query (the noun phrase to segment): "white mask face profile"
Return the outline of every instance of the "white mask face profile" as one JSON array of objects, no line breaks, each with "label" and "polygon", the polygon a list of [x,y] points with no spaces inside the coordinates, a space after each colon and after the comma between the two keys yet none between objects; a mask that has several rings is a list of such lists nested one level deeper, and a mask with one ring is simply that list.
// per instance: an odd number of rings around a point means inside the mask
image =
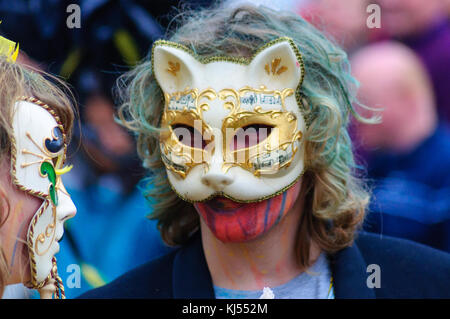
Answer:
[{"label": "white mask face profile", "polygon": [[228,57],[197,58],[188,48],[176,43],[165,41],[158,41],[153,45],[152,60],[155,77],[165,96],[165,105],[161,120],[160,146],[162,159],[165,164],[169,181],[176,193],[185,200],[193,202],[205,201],[215,196],[223,196],[238,202],[257,202],[280,194],[292,186],[301,176],[304,170],[303,135],[306,129],[306,124],[301,110],[300,89],[304,72],[302,57],[292,40],[288,38],[279,38],[262,47],[251,59]]},{"label": "white mask face profile", "polygon": [[60,176],[71,169],[67,167],[63,167],[67,148],[64,128],[55,112],[46,104],[36,99],[29,97],[25,97],[16,102],[13,120],[14,138],[12,142],[11,158],[13,183],[21,190],[43,199],[43,203],[33,217],[29,226],[27,238],[30,258],[31,276],[30,286],[34,288],[40,288],[45,285],[49,278],[56,275],[53,268],[55,261],[54,255],[60,250],[58,242],[64,233],[63,222],[76,214],[76,208],[65,188]]}]

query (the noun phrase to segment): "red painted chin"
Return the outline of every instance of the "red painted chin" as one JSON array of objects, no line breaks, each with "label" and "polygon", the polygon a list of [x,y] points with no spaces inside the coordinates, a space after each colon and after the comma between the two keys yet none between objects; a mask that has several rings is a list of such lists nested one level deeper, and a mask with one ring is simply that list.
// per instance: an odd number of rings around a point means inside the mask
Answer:
[{"label": "red painted chin", "polygon": [[214,235],[223,242],[243,242],[252,240],[264,234],[281,220],[291,208],[298,195],[299,188],[298,183],[287,191],[277,196],[260,202],[252,203],[238,203],[222,197],[217,197],[209,201],[195,204],[196,209]]}]

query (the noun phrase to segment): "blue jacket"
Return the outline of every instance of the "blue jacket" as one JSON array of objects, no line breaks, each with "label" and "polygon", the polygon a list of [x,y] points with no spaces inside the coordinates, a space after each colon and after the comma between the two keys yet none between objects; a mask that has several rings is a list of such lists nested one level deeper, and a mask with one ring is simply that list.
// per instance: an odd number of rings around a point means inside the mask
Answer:
[{"label": "blue jacket", "polygon": [[[355,243],[331,256],[331,269],[334,280],[334,292],[336,298],[450,298],[450,254],[402,239],[397,239],[365,233],[360,233]],[[84,294],[79,298],[149,298],[153,299],[168,298],[180,298],[189,299],[202,298],[211,299],[215,297],[211,278],[204,255],[200,236],[197,234],[183,247],[160,258],[150,262],[129,272],[107,285],[90,291]],[[372,274],[366,270],[369,264],[376,264],[380,266],[381,272],[381,288],[367,288],[367,278]]]},{"label": "blue jacket", "polygon": [[377,152],[372,154],[368,157],[368,176],[373,182],[373,193],[371,197],[370,212],[365,220],[364,229],[370,232],[413,240],[445,251],[450,252],[450,131],[447,127],[439,126],[435,132],[415,149],[407,154],[397,154]]}]

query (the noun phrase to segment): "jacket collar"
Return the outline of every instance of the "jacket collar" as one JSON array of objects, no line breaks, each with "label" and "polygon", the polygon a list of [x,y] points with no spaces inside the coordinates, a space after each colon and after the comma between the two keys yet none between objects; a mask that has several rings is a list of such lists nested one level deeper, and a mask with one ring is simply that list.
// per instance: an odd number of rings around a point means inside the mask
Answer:
[{"label": "jacket collar", "polygon": [[369,275],[367,272],[367,265],[356,243],[353,243],[353,245],[343,249],[330,257],[330,265],[334,283],[334,294],[336,299],[349,299],[353,298],[362,299],[372,299],[376,297],[374,289],[368,288],[367,283],[367,279]]},{"label": "jacket collar", "polygon": [[[209,299],[214,299],[215,297],[212,281],[207,265],[203,250],[200,234],[197,232],[185,247],[179,250],[174,259],[172,281],[174,298],[185,299],[196,299],[200,298]],[[364,299],[375,298],[375,294],[373,289],[368,288],[366,282],[368,274],[366,272],[367,266],[355,242],[353,245],[342,250],[331,256],[331,269],[334,281],[334,294],[337,299],[360,298]]]},{"label": "jacket collar", "polygon": [[207,265],[203,250],[200,234],[199,230],[183,248],[179,250],[174,259],[172,280],[173,292],[173,297],[181,299],[197,299],[201,298],[208,299],[214,299],[215,297],[212,281]]}]

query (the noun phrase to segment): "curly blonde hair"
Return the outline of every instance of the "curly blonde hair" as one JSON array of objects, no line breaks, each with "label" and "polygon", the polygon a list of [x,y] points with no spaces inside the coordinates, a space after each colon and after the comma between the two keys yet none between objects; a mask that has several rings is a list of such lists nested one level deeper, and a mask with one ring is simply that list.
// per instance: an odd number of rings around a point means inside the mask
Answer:
[{"label": "curly blonde hair", "polygon": [[[9,159],[11,155],[11,142],[13,134],[12,123],[15,102],[22,96],[34,97],[51,106],[59,117],[65,129],[67,140],[70,140],[71,133],[74,119],[73,96],[67,86],[62,81],[55,77],[19,64],[10,62],[5,56],[0,56],[0,163],[9,163]],[[0,228],[7,220],[10,213],[10,209],[7,195],[4,188],[0,186]],[[6,257],[3,251],[1,240],[0,243],[0,297],[6,284],[9,271]]]},{"label": "curly blonde hair", "polygon": [[[323,250],[331,253],[350,245],[354,239],[356,229],[362,222],[370,196],[356,173],[351,144],[347,129],[350,112],[361,121],[369,121],[357,115],[352,105],[356,100],[357,81],[349,73],[349,63],[345,52],[299,16],[289,12],[274,11],[265,7],[243,6],[236,8],[226,8],[222,7],[194,12],[186,12],[179,16],[180,24],[166,39],[188,47],[200,58],[215,56],[251,57],[258,48],[279,37],[290,37],[301,52],[305,67],[305,77],[300,92],[305,106],[304,115],[309,125],[305,137],[305,173],[302,179],[302,188],[300,196],[304,196],[305,208],[298,228],[297,259],[300,266],[309,266],[310,245],[313,241]],[[158,124],[164,106],[162,93],[152,73],[151,62],[149,57],[133,70],[119,78],[117,90],[121,101],[119,117],[125,126],[134,131],[137,135],[139,155],[150,172],[144,194],[154,210],[148,217],[158,220],[159,229],[165,242],[170,245],[183,244],[199,226],[199,218],[192,204],[180,200],[169,186],[165,168],[160,157]]]}]

